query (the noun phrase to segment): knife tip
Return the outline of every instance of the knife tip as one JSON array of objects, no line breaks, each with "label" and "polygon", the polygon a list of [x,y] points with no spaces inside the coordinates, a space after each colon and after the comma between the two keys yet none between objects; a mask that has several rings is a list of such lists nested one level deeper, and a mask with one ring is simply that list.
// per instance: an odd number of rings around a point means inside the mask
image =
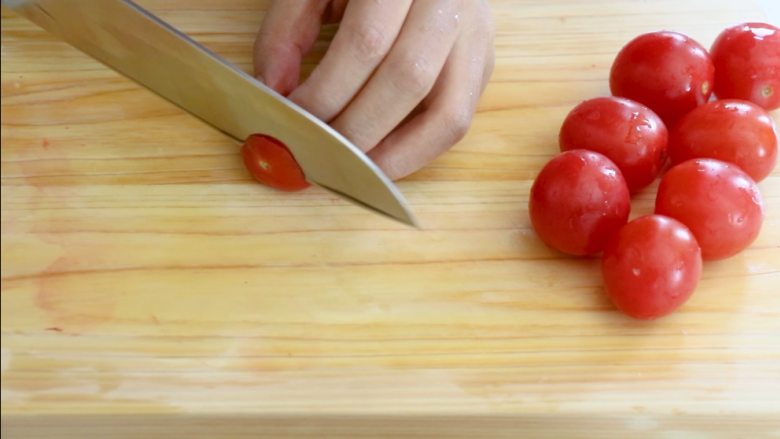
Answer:
[{"label": "knife tip", "polygon": [[322,183],[312,180],[308,180],[312,183],[358,206],[395,221],[414,228],[418,230],[422,228],[410,208],[407,203],[403,202],[397,198],[395,199],[396,203],[394,206],[393,212],[381,209],[353,197],[343,192]]}]

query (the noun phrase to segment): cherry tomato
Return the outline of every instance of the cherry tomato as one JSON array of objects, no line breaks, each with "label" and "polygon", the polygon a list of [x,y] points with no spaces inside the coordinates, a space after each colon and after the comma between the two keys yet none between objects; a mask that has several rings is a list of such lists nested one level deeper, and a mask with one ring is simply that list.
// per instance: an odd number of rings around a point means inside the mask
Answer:
[{"label": "cherry tomato", "polygon": [[532,186],[529,203],[529,210],[533,227],[538,235],[548,246],[573,255],[587,255],[601,252],[610,236],[626,223],[630,212],[629,192],[621,172],[617,166],[605,156],[595,152],[583,150],[573,150],[562,153],[551,160],[542,170]]},{"label": "cherry tomato", "polygon": [[668,138],[667,128],[660,118],[649,108],[631,100],[614,97],[600,97],[583,102],[572,110],[563,123],[559,136],[559,144],[561,152],[576,149],[586,149],[603,154],[615,163],[620,169],[626,181],[630,192],[634,192],[652,183],[665,163]]},{"label": "cherry tomato", "polygon": [[256,134],[250,136],[242,146],[241,152],[244,163],[251,175],[260,183],[285,191],[297,191],[311,186],[306,180],[302,170],[287,147],[277,140],[269,136]]},{"label": "cherry tomato", "polygon": [[749,246],[758,236],[763,221],[764,209],[762,196],[755,182],[743,171],[735,165],[713,159],[693,159],[680,164],[670,169],[661,180],[656,200],[655,213],[675,218],[690,228],[702,249],[703,260],[717,260],[734,256]]},{"label": "cherry tomato", "polygon": [[651,320],[670,314],[685,303],[693,293],[700,279],[702,268],[702,255],[701,250],[694,236],[688,228],[680,222],[668,217],[657,215],[646,215],[631,221],[612,237],[604,251],[602,262],[602,272],[606,291],[611,300],[620,311],[636,319]]},{"label": "cherry tomato", "polygon": [[661,31],[641,35],[624,46],[618,54],[613,64],[610,75],[610,87],[613,95],[628,98],[646,105],[658,114],[668,127],[672,127],[676,121],[686,113],[708,101],[712,92],[715,68],[706,49],[688,36],[676,32]]},{"label": "cherry tomato", "polygon": [[764,23],[743,23],[724,30],[716,39],[712,47],[711,52],[716,72],[714,92],[719,99],[736,98],[750,101],[768,110],[780,108],[780,29],[772,25]]},{"label": "cherry tomato", "polygon": [[748,101],[734,100],[722,100],[711,102],[697,108],[682,118],[672,131],[669,146],[669,154],[674,165],[695,158],[712,158],[735,164],[758,182],[767,177],[774,169],[778,156],[778,134],[773,120],[764,109]]}]

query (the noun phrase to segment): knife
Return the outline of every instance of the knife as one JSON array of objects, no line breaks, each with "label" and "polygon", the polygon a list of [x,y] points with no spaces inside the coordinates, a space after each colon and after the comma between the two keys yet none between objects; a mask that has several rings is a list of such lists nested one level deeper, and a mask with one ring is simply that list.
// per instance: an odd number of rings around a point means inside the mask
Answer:
[{"label": "knife", "polygon": [[277,138],[288,147],[303,170],[307,180],[353,203],[411,226],[417,225],[408,203],[398,189],[368,157],[340,134],[312,115],[129,0],[1,0],[2,4],[109,67],[145,87],[241,143],[251,134],[260,133]]}]

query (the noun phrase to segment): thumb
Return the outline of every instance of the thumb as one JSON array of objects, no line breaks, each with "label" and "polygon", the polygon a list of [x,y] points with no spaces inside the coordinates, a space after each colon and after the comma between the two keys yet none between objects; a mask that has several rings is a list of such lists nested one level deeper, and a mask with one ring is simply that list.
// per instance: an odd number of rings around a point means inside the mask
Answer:
[{"label": "thumb", "polygon": [[286,96],[297,87],[300,73],[302,57],[312,48],[320,32],[322,15],[329,2],[325,0],[275,0],[268,11],[254,45],[254,64],[255,76],[269,87]]}]

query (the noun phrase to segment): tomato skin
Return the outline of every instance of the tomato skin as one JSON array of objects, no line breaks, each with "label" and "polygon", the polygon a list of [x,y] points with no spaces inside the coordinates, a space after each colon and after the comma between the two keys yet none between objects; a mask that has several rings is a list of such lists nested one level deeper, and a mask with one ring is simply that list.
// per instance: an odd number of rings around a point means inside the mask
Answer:
[{"label": "tomato skin", "polygon": [[601,252],[612,234],[626,223],[630,212],[629,192],[622,174],[617,166],[607,158],[599,153],[583,150],[572,150],[560,154],[554,158],[543,168],[533,184],[529,201],[529,211],[533,227],[540,239],[552,248],[574,255],[587,255]]},{"label": "tomato skin", "polygon": [[577,149],[585,149],[603,154],[615,163],[620,169],[631,193],[635,192],[653,182],[665,163],[668,138],[668,131],[660,117],[647,107],[631,100],[615,97],[601,97],[585,101],[573,109],[566,118],[559,133],[559,145],[562,152]]},{"label": "tomato skin", "polygon": [[606,291],[611,300],[620,311],[636,319],[651,320],[668,315],[684,304],[694,292],[701,276],[702,268],[702,253],[697,241],[691,231],[682,223],[671,218],[659,215],[646,215],[631,221],[612,237],[604,251],[602,262],[602,273]]},{"label": "tomato skin", "polygon": [[692,159],[671,168],[660,181],[654,213],[671,217],[685,224],[693,233],[702,249],[703,260],[715,260],[724,259],[738,254],[754,242],[760,232],[764,215],[763,199],[756,183],[743,171],[735,165],[713,159]]},{"label": "tomato skin", "polygon": [[673,127],[674,123],[683,115],[709,100],[715,78],[715,68],[707,50],[696,41],[685,35],[676,32],[660,31],[640,35],[621,49],[614,62],[610,74],[610,88],[613,95],[630,99],[647,106],[659,115],[668,127]]},{"label": "tomato skin", "polygon": [[241,154],[246,168],[257,181],[268,186],[285,191],[297,191],[311,186],[306,180],[303,172],[291,152],[279,141],[269,136],[259,134],[255,134],[248,137],[241,149]]},{"label": "tomato skin", "polygon": [[726,29],[718,36],[713,44],[711,51],[716,73],[714,92],[719,99],[739,99],[751,101],[767,110],[780,109],[780,29],[772,25],[764,23],[742,23]]},{"label": "tomato skin", "polygon": [[763,108],[748,101],[736,100],[721,100],[711,102],[695,109],[681,119],[672,131],[669,146],[669,153],[673,165],[695,158],[712,158],[735,164],[759,183],[774,170],[778,157],[778,138],[777,129],[773,120]]}]

